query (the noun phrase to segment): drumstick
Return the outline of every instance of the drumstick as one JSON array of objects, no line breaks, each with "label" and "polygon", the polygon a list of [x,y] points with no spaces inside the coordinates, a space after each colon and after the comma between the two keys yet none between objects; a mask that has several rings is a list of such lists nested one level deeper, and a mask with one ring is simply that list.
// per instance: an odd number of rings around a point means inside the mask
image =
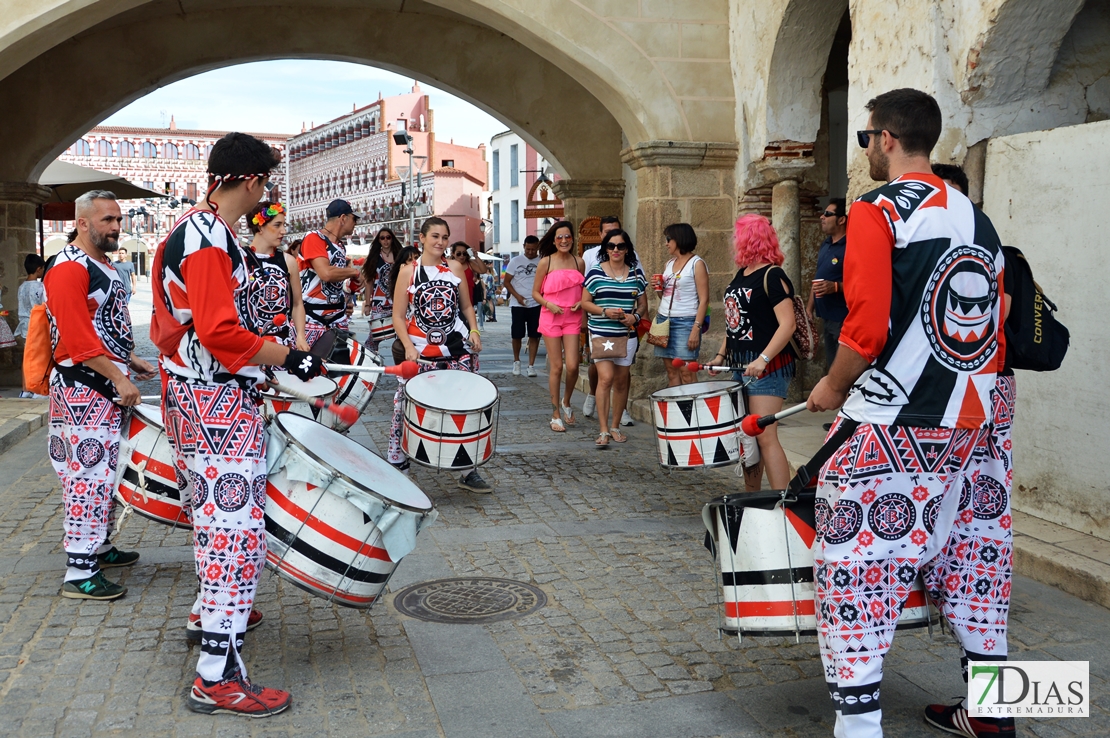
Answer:
[{"label": "drumstick", "polygon": [[280,313],[260,329],[260,335],[267,335],[271,329],[281,327],[287,322],[287,317],[284,313]]},{"label": "drumstick", "polygon": [[407,380],[416,376],[419,372],[419,367],[415,362],[405,361],[398,365],[386,367],[368,365],[364,366],[343,364],[325,363],[323,367],[329,371],[378,374],[383,373],[401,377]]},{"label": "drumstick", "polygon": [[741,422],[741,429],[744,434],[752,437],[760,435],[766,427],[780,420],[808,409],[806,403],[800,404],[783,410],[775,414],[766,416],[746,415]]},{"label": "drumstick", "polygon": [[358,420],[360,413],[358,409],[349,405],[330,403],[325,400],[311,396],[277,382],[270,378],[267,383],[273,388],[282,393],[307,402],[314,408],[325,410],[333,413],[349,426],[354,425]]},{"label": "drumstick", "polygon": [[744,366],[736,367],[701,364],[695,361],[685,362],[678,358],[672,360],[672,366],[677,367],[684,368],[691,372],[695,373],[701,370],[724,372],[725,371],[743,371],[747,368]]}]

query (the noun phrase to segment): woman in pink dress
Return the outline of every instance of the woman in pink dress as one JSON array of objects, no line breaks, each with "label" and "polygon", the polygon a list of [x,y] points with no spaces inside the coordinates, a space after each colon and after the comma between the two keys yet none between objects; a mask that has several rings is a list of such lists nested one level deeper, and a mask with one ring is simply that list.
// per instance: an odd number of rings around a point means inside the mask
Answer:
[{"label": "woman in pink dress", "polygon": [[[582,313],[581,308],[584,262],[575,254],[574,229],[569,221],[558,221],[546,232],[540,243],[539,253],[541,258],[533,282],[533,298],[541,305],[539,331],[544,340],[548,359],[550,393],[553,410],[550,426],[554,432],[564,432],[567,425],[574,425],[575,419],[570,404],[578,376],[579,346]],[[566,371],[564,398],[560,403],[559,386],[565,363]]]}]

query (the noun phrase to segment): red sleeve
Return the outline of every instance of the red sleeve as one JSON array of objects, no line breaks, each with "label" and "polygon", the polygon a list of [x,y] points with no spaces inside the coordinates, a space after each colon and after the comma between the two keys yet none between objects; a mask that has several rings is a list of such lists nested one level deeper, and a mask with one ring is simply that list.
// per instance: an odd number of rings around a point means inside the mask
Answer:
[{"label": "red sleeve", "polygon": [[230,256],[222,249],[212,247],[200,249],[182,261],[181,269],[187,292],[194,326],[199,342],[233,373],[245,366],[261,347],[264,339],[241,327],[235,305]]},{"label": "red sleeve", "polygon": [[91,312],[96,307],[89,304],[89,274],[87,268],[77,262],[67,261],[52,267],[45,276],[44,283],[47,296],[47,307],[57,327],[59,343],[56,359],[71,358],[75,363],[108,354],[93,326]]},{"label": "red sleeve", "polygon": [[892,252],[894,245],[894,236],[886,215],[879,206],[868,202],[856,201],[849,212],[844,270],[844,290],[849,312],[843,323],[839,341],[870,361],[874,361],[882,351],[888,338],[892,290]]},{"label": "red sleeve", "polygon": [[323,239],[315,233],[311,233],[303,239],[300,250],[300,265],[302,270],[310,267],[311,263],[314,258],[321,258],[329,259],[327,247]]}]

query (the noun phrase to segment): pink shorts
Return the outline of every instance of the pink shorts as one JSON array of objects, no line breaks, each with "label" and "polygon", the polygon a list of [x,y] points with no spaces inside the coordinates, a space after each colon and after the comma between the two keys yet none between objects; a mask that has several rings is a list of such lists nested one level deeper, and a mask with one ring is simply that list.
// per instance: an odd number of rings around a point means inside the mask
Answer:
[{"label": "pink shorts", "polygon": [[540,312],[539,331],[542,336],[559,337],[565,335],[579,334],[581,330],[582,318],[582,310],[574,311],[565,310],[562,314],[556,315],[551,312],[544,306]]}]

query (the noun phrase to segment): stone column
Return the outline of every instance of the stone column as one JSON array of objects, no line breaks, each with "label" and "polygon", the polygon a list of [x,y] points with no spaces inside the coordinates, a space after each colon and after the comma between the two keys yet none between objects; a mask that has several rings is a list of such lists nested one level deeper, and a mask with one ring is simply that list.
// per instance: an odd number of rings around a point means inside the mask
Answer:
[{"label": "stone column", "polygon": [[576,232],[583,220],[589,217],[602,217],[610,215],[622,217],[624,210],[625,183],[623,179],[609,180],[566,179],[555,182],[552,188],[556,196],[563,202],[565,218],[574,224]]},{"label": "stone column", "polygon": [[797,179],[787,179],[774,184],[772,190],[772,223],[778,235],[780,246],[785,258],[783,267],[795,288],[799,290],[801,283],[800,223],[799,200],[799,185]]},{"label": "stone column", "polygon": [[[0,182],[0,301],[9,313],[7,320],[13,330],[18,322],[17,290],[24,276],[23,263],[25,256],[36,251],[37,233],[36,206],[48,200],[53,192],[48,188],[25,182]],[[22,351],[19,347],[0,350],[0,382],[13,385],[22,385]]]},{"label": "stone column", "polygon": [[[723,334],[723,292],[736,270],[732,260],[731,238],[736,209],[735,168],[739,150],[736,143],[651,141],[638,144],[623,151],[621,160],[637,173],[637,231],[633,236],[638,256],[647,276],[660,272],[668,259],[662,230],[671,223],[686,222],[693,226],[698,237],[697,254],[706,260],[710,273],[710,302],[713,313],[710,332],[703,336],[702,355],[707,358],[715,353]],[[665,385],[665,369],[645,341],[633,366],[632,412],[640,421],[651,422],[650,407],[645,398]],[[653,313],[658,307],[654,293],[649,291],[649,304]]]}]

